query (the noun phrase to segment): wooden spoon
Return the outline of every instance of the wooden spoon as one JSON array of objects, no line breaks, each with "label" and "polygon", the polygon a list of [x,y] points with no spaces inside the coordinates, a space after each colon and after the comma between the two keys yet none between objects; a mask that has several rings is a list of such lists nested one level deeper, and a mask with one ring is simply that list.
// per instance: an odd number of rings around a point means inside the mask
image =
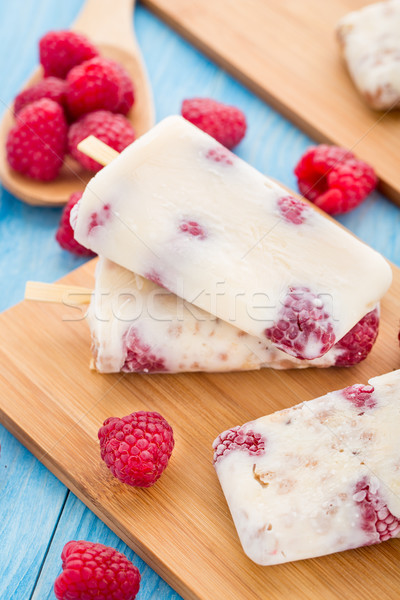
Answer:
[{"label": "wooden spoon", "polygon": [[[87,0],[72,27],[73,30],[83,33],[98,47],[101,54],[122,64],[131,76],[135,89],[135,102],[128,116],[138,137],[154,125],[154,110],[151,90],[143,61],[132,29],[132,16],[135,0]],[[15,122],[12,110],[8,108],[0,124],[0,178],[3,185],[7,190],[20,199],[32,205],[62,205],[67,201],[71,193],[83,190],[93,174],[83,169],[71,156],[66,157],[65,163],[57,179],[49,182],[41,182],[24,176],[11,169],[7,163],[5,147],[8,132]],[[38,81],[44,75],[40,66],[28,81],[25,88]]]}]

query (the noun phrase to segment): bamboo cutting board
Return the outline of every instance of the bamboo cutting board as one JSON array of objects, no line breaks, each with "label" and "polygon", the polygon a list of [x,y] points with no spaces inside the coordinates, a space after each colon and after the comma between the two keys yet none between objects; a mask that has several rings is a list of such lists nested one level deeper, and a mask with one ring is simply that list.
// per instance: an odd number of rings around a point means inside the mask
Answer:
[{"label": "bamboo cutting board", "polygon": [[318,141],[326,141],[352,149],[361,158],[373,165],[381,181],[382,191],[400,205],[400,110],[394,111],[390,114],[373,111],[366,106],[353,85],[342,62],[335,36],[335,25],[343,15],[372,2],[366,0],[142,0],[146,5],[252,90]]},{"label": "bamboo cutting board", "polygon": [[[377,344],[365,362],[353,368],[278,372],[271,370],[247,373],[159,375],[100,375],[89,370],[89,332],[83,317],[83,308],[25,301],[0,315],[0,417],[3,424],[110,527],[187,600],[339,600],[397,599],[399,587],[400,540],[392,540],[380,545],[311,560],[271,567],[256,566],[244,555],[212,465],[212,441],[222,430],[268,413],[369,378],[400,367],[400,353],[397,340],[399,313],[400,269],[394,267],[394,284],[382,303],[382,325]],[[100,459],[97,432],[106,417],[124,415],[139,409],[158,410],[173,425],[176,443],[170,464],[159,482],[151,489],[132,489],[115,480]],[[67,276],[62,282],[87,287],[93,285],[93,260]]]}]

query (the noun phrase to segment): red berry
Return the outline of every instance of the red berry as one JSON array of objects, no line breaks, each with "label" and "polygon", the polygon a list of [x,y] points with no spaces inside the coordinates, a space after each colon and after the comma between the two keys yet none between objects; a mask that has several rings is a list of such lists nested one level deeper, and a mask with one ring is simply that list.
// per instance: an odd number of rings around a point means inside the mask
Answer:
[{"label": "red berry", "polygon": [[244,426],[237,426],[220,434],[213,443],[214,453],[214,457],[213,458],[214,464],[223,457],[233,450],[242,450],[246,451],[252,456],[261,456],[265,451],[266,440],[261,434],[253,432],[252,430],[246,430]]},{"label": "red berry", "polygon": [[82,196],[82,192],[75,192],[70,197],[63,210],[58,229],[56,233],[56,239],[62,248],[78,255],[85,256],[94,256],[94,253],[77,242],[74,237],[74,233],[70,223],[70,214],[73,207],[75,206]]},{"label": "red berry", "polygon": [[335,344],[335,336],[331,316],[326,312],[322,300],[307,288],[290,288],[284,299],[279,313],[277,322],[271,327],[265,330],[266,337],[270,340],[280,349],[287,353],[300,359],[314,359],[323,355]]},{"label": "red berry", "polygon": [[83,35],[69,30],[63,31],[51,31],[42,37],[39,43],[39,50],[40,62],[43,67],[45,77],[52,76],[65,78],[67,74],[73,67],[98,55],[99,53],[96,47]]},{"label": "red berry", "polygon": [[61,555],[62,561],[62,572],[55,581],[54,590],[57,600],[134,600],[139,590],[140,584],[140,572],[126,556],[115,549],[102,544],[85,541],[70,541],[64,547]]},{"label": "red berry", "polygon": [[16,117],[16,123],[8,133],[6,148],[8,162],[13,169],[31,178],[48,181],[56,178],[62,166],[66,149],[67,135],[67,125],[62,108],[52,100],[44,98],[32,103],[23,108]]},{"label": "red berry", "polygon": [[130,76],[126,70],[119,63],[114,63],[114,67],[119,75],[120,98],[120,102],[116,112],[127,115],[129,111],[134,103],[134,88],[133,83]]},{"label": "red berry", "polygon": [[102,165],[84,154],[77,149],[77,144],[90,135],[93,135],[120,153],[126,147],[134,141],[135,137],[135,132],[130,122],[126,117],[103,110],[99,110],[88,114],[82,117],[75,123],[71,125],[68,135],[68,141],[69,151],[76,160],[86,169],[96,172],[102,168]]},{"label": "red berry", "polygon": [[[107,110],[113,112],[119,112],[121,106],[125,112],[130,100],[126,82],[129,77],[121,66],[113,61],[102,57],[96,57],[75,67],[67,75],[67,106],[72,117],[77,118],[86,113],[98,110]],[[131,98],[133,102],[133,92]]]},{"label": "red berry", "polygon": [[379,310],[376,308],[363,317],[341,340],[335,344],[335,349],[341,350],[336,359],[335,366],[351,366],[360,362],[365,359],[371,350],[377,338],[379,327]]},{"label": "red berry", "polygon": [[400,520],[389,511],[387,505],[378,492],[379,488],[375,483],[371,486],[371,481],[365,477],[357,483],[353,495],[353,500],[357,505],[362,529],[370,534],[370,539],[369,544],[373,544],[378,542],[387,540],[398,536],[400,532]]},{"label": "red berry", "polygon": [[321,145],[311,148],[302,156],[294,171],[298,181],[299,190],[305,197],[330,214],[346,213],[358,206],[377,185],[377,177],[371,166],[361,160],[357,159],[352,152],[338,146]]},{"label": "red berry", "polygon": [[126,349],[126,357],[125,362],[121,370],[125,372],[138,372],[151,373],[164,372],[167,370],[164,363],[164,359],[154,354],[149,346],[140,340],[135,329],[131,328],[128,333],[124,341]]},{"label": "red berry", "polygon": [[188,99],[183,101],[181,112],[182,116],[193,124],[213,137],[222,144],[230,149],[237,145],[241,141],[245,134],[246,130],[246,121],[245,116],[242,111],[235,107],[226,105],[211,99],[203,98]]},{"label": "red berry", "polygon": [[166,420],[157,412],[138,411],[122,418],[112,417],[107,419],[99,430],[98,435],[100,442],[101,456],[112,473],[122,482],[132,486],[141,487],[149,487],[157,481],[167,466],[170,457],[174,446],[173,430]]},{"label": "red berry", "polygon": [[357,408],[366,408],[371,409],[376,406],[376,399],[373,394],[374,392],[374,386],[368,385],[356,384],[343,389],[342,392],[345,398],[350,402]]},{"label": "red berry", "polygon": [[179,228],[181,232],[186,233],[201,240],[207,239],[207,233],[201,225],[195,221],[191,221],[185,220],[180,224]]},{"label": "red berry", "polygon": [[17,95],[14,102],[14,113],[16,114],[27,105],[42,98],[48,98],[56,102],[62,106],[65,104],[66,82],[64,80],[54,77],[48,77],[38,82],[32,86],[24,90]]}]

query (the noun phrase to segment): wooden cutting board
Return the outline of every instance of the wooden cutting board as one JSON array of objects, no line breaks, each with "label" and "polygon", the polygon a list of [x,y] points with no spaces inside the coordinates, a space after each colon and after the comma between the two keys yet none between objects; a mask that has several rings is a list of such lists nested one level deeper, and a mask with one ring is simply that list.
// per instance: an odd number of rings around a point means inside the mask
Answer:
[{"label": "wooden cutting board", "polygon": [[[365,362],[353,368],[278,372],[271,370],[245,373],[160,375],[101,375],[89,370],[89,333],[81,308],[25,301],[0,315],[0,420],[16,437],[152,567],[187,600],[312,600],[398,598],[399,582],[400,540],[392,540],[380,545],[311,560],[271,567],[256,566],[244,555],[212,465],[212,440],[223,430],[274,411],[400,367],[400,353],[397,338],[399,316],[400,269],[394,268],[394,284],[382,303],[382,325],[378,342]],[[114,479],[100,459],[97,432],[106,417],[124,415],[139,409],[158,410],[174,427],[176,444],[170,464],[159,482],[149,490],[128,488]],[[84,286],[93,285],[93,260],[64,278],[63,283]]]},{"label": "wooden cutting board", "polygon": [[335,36],[335,25],[342,16],[371,2],[362,0],[142,0],[146,5],[173,27],[262,98],[291,120],[317,141],[326,141],[353,149],[356,154],[374,166],[380,179],[382,192],[400,204],[400,110],[387,114],[373,111],[366,106],[353,85],[342,62]]}]

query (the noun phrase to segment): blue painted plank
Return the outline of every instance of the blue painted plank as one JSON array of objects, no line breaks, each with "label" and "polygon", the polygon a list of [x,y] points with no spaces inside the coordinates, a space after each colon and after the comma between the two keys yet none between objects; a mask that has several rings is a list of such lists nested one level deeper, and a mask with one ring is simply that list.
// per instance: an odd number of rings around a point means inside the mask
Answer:
[{"label": "blue painted plank", "polygon": [[115,548],[126,555],[138,568],[141,574],[141,585],[137,600],[181,600],[180,596],[175,592],[149,567],[105,525],[90,512],[74,495],[70,493],[56,531],[43,568],[32,596],[31,600],[54,600],[53,585],[56,578],[61,571],[61,562],[60,557],[63,546],[70,540],[85,540],[104,544]]},{"label": "blue painted plank", "polygon": [[17,441],[0,425],[0,442],[1,446],[0,467],[0,556],[1,573],[0,580],[0,598],[10,600],[20,600],[29,598],[37,577],[37,572],[44,558],[67,494],[67,489]]}]

